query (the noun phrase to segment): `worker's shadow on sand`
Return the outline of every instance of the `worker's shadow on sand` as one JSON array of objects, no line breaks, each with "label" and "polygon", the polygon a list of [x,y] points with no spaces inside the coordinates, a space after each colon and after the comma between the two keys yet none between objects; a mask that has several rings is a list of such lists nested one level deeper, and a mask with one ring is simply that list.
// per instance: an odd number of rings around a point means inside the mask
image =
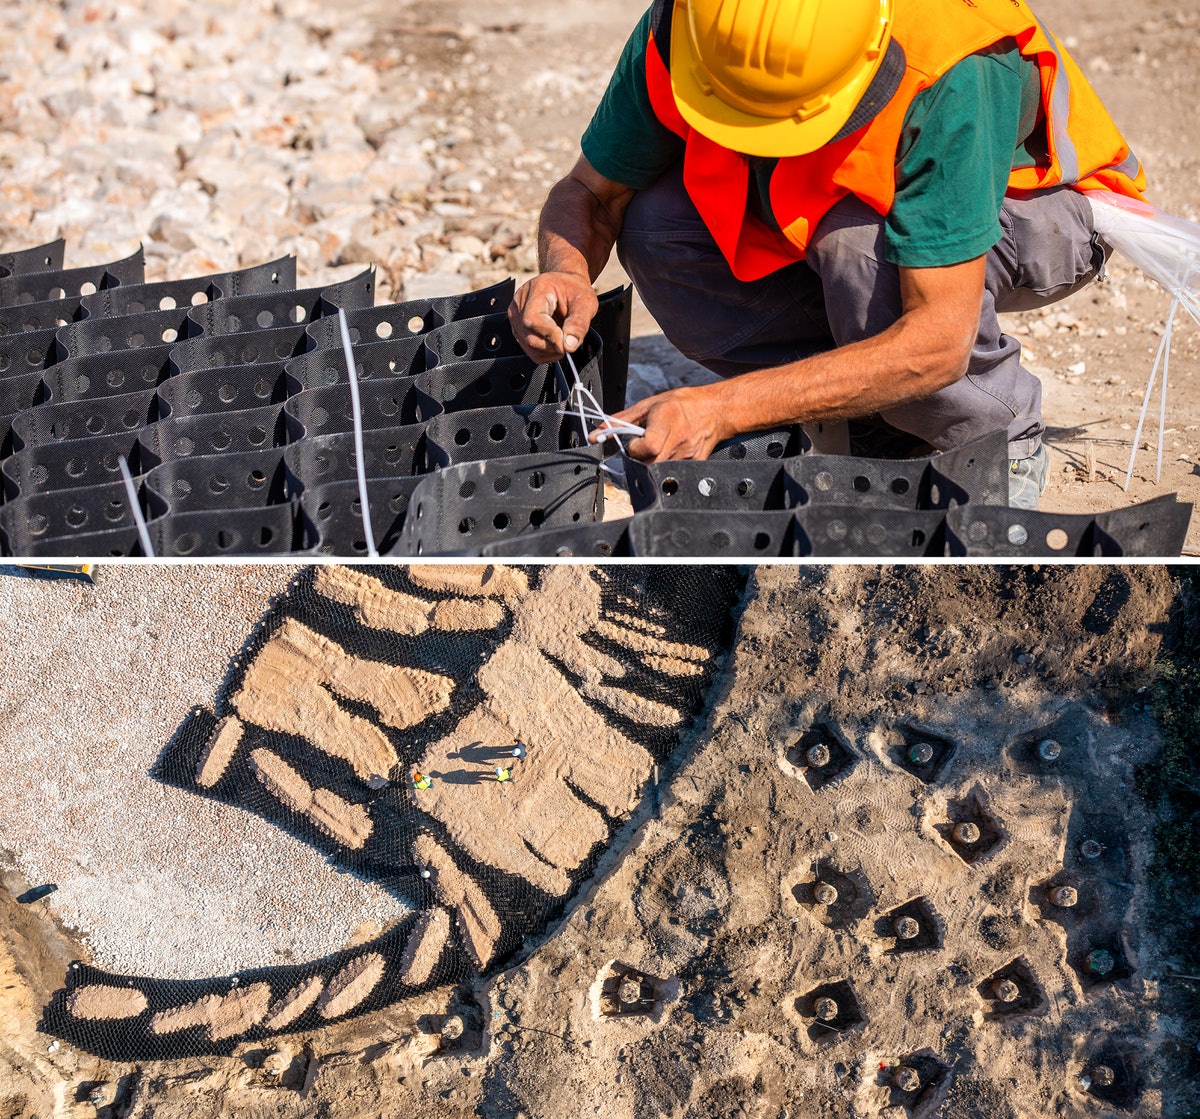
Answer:
[{"label": "worker's shadow on sand", "polygon": [[447,784],[460,785],[475,785],[495,780],[495,771],[497,764],[504,764],[500,759],[507,759],[511,764],[513,745],[503,746],[488,745],[477,741],[466,745],[448,754],[449,758],[461,761],[467,765],[486,767],[479,769],[465,769],[433,774],[439,779]]}]

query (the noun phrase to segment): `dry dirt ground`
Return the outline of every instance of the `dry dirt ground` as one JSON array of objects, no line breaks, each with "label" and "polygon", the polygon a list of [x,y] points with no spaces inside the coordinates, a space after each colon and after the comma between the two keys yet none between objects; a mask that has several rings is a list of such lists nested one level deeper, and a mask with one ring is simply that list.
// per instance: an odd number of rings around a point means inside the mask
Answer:
[{"label": "dry dirt ground", "polygon": [[[1186,500],[1200,500],[1200,331],[1182,316],[1176,321],[1161,480],[1156,482],[1158,394],[1144,429],[1129,492],[1123,488],[1141,405],[1170,304],[1164,293],[1118,256],[1109,268],[1107,280],[1044,312],[1005,317],[1026,348],[1025,362],[1042,378],[1051,461],[1050,482],[1041,507],[1050,512],[1098,512],[1174,491]],[[452,144],[453,156],[472,166],[475,146],[493,144],[499,127],[510,128],[536,158],[493,163],[487,188],[511,196],[527,223],[554,178],[569,169],[595,100],[643,4],[638,0],[618,0],[601,6],[568,0],[547,16],[515,3],[489,4],[484,14],[474,5],[443,1],[378,18],[377,52],[398,62],[383,74],[383,90],[406,83],[405,53],[415,49],[412,31],[424,28],[421,57],[449,75],[450,97],[435,89],[430,96],[443,100],[447,138],[468,127],[470,138]],[[1148,170],[1153,203],[1190,220],[1200,219],[1200,153],[1188,122],[1200,92],[1200,12],[1172,0],[1148,0],[1131,9],[1112,0],[1042,0],[1037,11],[1075,53]],[[635,306],[631,393],[641,397],[669,385],[713,379],[666,343],[645,310]],[[1186,549],[1200,554],[1200,518],[1194,518]],[[615,261],[602,277],[601,288],[626,279]],[[402,36],[386,30],[398,22],[409,28]]]},{"label": "dry dirt ground", "polygon": [[[71,960],[85,955],[77,936],[53,923],[53,898],[18,905],[14,897],[31,884],[10,868],[0,895],[0,1113],[5,1119],[62,1116],[526,1116],[853,1117],[980,1119],[1186,1115],[1194,1087],[1196,1038],[1168,1013],[1159,989],[1172,981],[1147,911],[1148,820],[1133,792],[1133,769],[1157,753],[1157,730],[1141,698],[1168,630],[1175,586],[1164,568],[800,568],[778,565],[753,572],[735,644],[695,739],[685,743],[679,765],[618,838],[563,921],[472,997],[481,1028],[445,1045],[436,1031],[455,992],[445,989],[341,1025],[238,1048],[230,1057],[127,1064],[102,1061],[36,1031],[36,1022]],[[180,590],[175,628],[204,632],[203,589]],[[623,976],[640,976],[641,1013],[614,1014]],[[897,1061],[917,1071],[917,1087],[903,1091],[889,1079]],[[1110,952],[1114,967],[1100,978],[1084,962],[1096,948]],[[1052,906],[1049,891],[1066,884],[1078,891],[1074,908]],[[935,751],[927,766],[909,765],[910,750],[923,740]],[[975,843],[957,843],[952,828],[970,821],[981,830]],[[1042,761],[1036,747],[1048,738],[1062,746],[1056,761]],[[901,916],[918,922],[911,943],[896,935]],[[818,998],[833,997],[837,1014],[819,1022]],[[1016,983],[1015,1002],[997,997],[1002,979]],[[1097,1064],[1114,1069],[1114,1085],[1097,1083]],[[819,741],[832,752],[827,764],[807,753]]]}]

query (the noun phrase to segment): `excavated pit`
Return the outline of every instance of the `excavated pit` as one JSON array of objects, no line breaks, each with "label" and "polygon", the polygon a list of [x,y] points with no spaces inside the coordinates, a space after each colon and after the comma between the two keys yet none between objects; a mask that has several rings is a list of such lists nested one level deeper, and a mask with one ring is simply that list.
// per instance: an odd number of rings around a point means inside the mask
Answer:
[{"label": "excavated pit", "polygon": [[986,1021],[999,1021],[1019,1016],[1041,1015],[1045,1013],[1049,1004],[1044,988],[1026,958],[1017,958],[995,972],[978,985],[977,989],[986,1007],[984,1015]]}]

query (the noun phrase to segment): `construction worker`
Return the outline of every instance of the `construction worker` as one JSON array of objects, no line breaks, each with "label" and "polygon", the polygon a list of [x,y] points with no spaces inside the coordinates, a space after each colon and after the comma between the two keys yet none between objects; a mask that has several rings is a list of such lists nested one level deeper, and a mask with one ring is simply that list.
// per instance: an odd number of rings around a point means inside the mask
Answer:
[{"label": "construction worker", "polygon": [[495,772],[495,778],[497,782],[506,782],[512,779],[512,767],[496,767]]},{"label": "construction worker", "polygon": [[416,770],[412,777],[414,790],[423,791],[428,790],[433,785],[433,778]]},{"label": "construction worker", "polygon": [[614,247],[652,315],[675,346],[726,380],[661,392],[618,413],[647,430],[626,447],[639,460],[706,458],[718,442],[735,435],[801,422],[823,449],[890,458],[945,451],[999,428],[1009,435],[1011,503],[1036,509],[1046,472],[1039,380],[1021,366],[1019,343],[1001,331],[996,313],[1043,307],[1087,285],[1102,271],[1108,247],[1096,237],[1085,188],[1139,197],[1146,183],[1140,166],[1077,66],[1023,0],[657,0],[635,29],[582,141],[582,156],[548,196],[539,225],[540,274],[519,289],[509,313],[515,335],[531,358],[551,362],[579,346],[598,304],[592,285]]}]

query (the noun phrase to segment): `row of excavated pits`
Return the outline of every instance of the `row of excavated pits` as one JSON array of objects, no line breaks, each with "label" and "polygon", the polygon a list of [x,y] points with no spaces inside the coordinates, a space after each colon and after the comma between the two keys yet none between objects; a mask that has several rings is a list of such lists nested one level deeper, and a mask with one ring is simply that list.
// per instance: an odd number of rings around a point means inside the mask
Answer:
[{"label": "row of excavated pits", "polygon": [[[1082,740],[1075,720],[1063,718],[1043,728],[1015,738],[1004,751],[1005,759],[1017,772],[1070,779],[1089,764],[1086,743]],[[816,721],[785,749],[785,758],[814,792],[818,791],[844,778],[864,759],[835,724],[829,721]],[[958,743],[950,736],[918,723],[896,725],[886,753],[890,762],[929,786],[938,784],[958,751]],[[963,847],[977,847],[987,841],[987,836]]]},{"label": "row of excavated pits", "polygon": [[[1133,969],[1121,940],[1119,920],[1114,919],[1110,927],[1104,920],[1104,907],[1095,880],[1081,879],[1065,871],[1030,889],[1030,900],[1041,912],[1042,919],[1056,921],[1066,930],[1068,946],[1067,959],[1085,993],[1131,976]],[[813,911],[814,918],[832,929],[849,929],[865,919],[875,907],[875,896],[861,871],[837,868],[827,863],[814,870],[815,878],[795,883],[790,892],[797,902]],[[927,897],[917,896],[878,915],[873,926],[874,935],[888,942],[885,955],[941,950],[944,942],[944,924]],[[1026,1007],[1022,1000],[1001,999],[1012,1006],[998,1008],[1001,1013],[1027,1012],[1038,1007]],[[980,927],[981,940],[991,940],[990,930]]]},{"label": "row of excavated pits", "polygon": [[[593,988],[593,1008],[598,1018],[609,1020],[660,1018],[664,1004],[678,995],[677,981],[655,977],[620,961],[613,961],[600,973]],[[881,1061],[876,1082],[890,1091],[888,1106],[901,1106],[915,1119],[933,1114],[948,1090],[951,1068],[932,1051],[927,1049]],[[794,1010],[807,1023],[807,1036],[817,1046],[831,1046],[865,1029],[870,1022],[850,978],[823,982],[795,999]],[[1101,1103],[1122,1109],[1132,1109],[1144,1088],[1135,1047],[1110,1037],[1092,1046],[1077,1070],[1078,1085]],[[1026,959],[1016,958],[980,982],[976,990],[989,1009],[984,1020],[998,1020],[1013,1015],[1042,1013],[1048,1007],[1045,993]],[[913,913],[913,902],[900,908],[901,920]]]}]

